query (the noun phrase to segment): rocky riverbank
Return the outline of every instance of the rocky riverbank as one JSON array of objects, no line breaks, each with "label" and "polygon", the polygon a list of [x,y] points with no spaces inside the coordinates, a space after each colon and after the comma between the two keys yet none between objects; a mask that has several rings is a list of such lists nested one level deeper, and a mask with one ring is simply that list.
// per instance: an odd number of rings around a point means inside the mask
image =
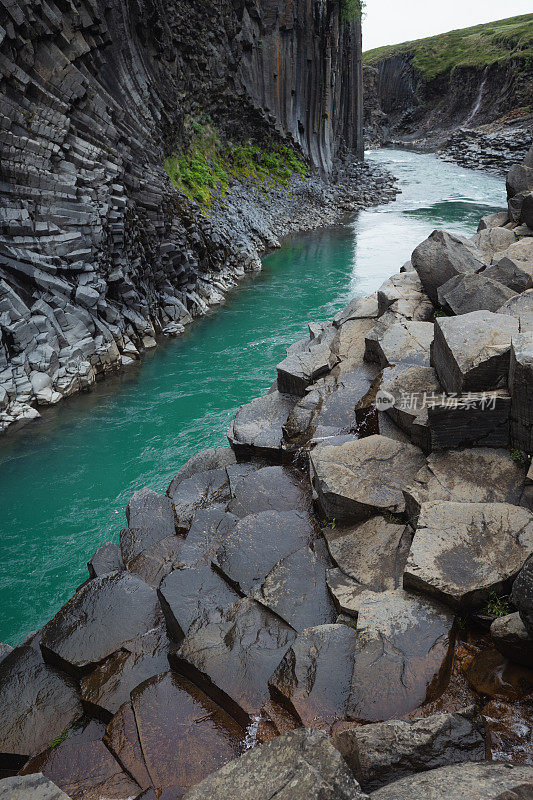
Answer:
[{"label": "rocky riverbank", "polygon": [[289,347],[270,392],[238,410],[228,435],[231,447],[197,453],[174,477],[164,497],[146,488],[132,495],[118,542],[102,546],[88,564],[89,578],[57,615],[17,649],[3,648],[0,664],[0,768],[13,775],[0,782],[1,800],[120,800],[316,799],[435,800],[527,798],[533,787],[532,713],[533,671],[533,476],[530,464],[533,440],[533,147],[524,165],[516,165],[508,176],[509,209],[481,220],[477,235],[467,240],[438,230],[416,248],[410,260],[371,297],[355,298],[332,322],[310,322],[308,338]]}]

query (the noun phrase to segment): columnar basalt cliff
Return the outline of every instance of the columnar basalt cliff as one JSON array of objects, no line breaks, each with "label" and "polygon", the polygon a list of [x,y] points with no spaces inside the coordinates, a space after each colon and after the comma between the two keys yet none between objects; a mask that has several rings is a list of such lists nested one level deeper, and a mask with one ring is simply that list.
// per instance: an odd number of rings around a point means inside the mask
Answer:
[{"label": "columnar basalt cliff", "polygon": [[[2,0],[0,22],[0,432],[13,422],[37,416],[36,404],[51,404],[138,358],[143,348],[154,346],[157,333],[180,334],[184,324],[216,303],[247,269],[260,269],[258,251],[276,244],[278,236],[298,227],[312,227],[339,214],[339,198],[319,175],[330,175],[341,153],[361,153],[360,22],[344,20],[339,0],[197,0],[134,0],[85,0],[42,4],[33,0]],[[189,146],[191,120],[208,120],[224,140],[240,142],[247,138],[261,146],[283,142],[301,151],[316,177],[296,177],[291,186],[250,186],[236,180],[226,197],[206,212],[172,186],[163,166],[166,157]],[[348,170],[352,188],[344,194],[344,212],[365,201],[365,169],[355,165]],[[247,213],[240,211],[243,194],[250,200]]]}]

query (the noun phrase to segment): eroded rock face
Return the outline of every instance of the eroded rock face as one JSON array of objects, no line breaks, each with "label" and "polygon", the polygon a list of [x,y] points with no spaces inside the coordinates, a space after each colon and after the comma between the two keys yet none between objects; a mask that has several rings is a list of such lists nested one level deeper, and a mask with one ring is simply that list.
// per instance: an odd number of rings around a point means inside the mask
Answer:
[{"label": "eroded rock face", "polygon": [[340,523],[358,522],[380,511],[401,513],[406,509],[402,492],[424,464],[423,453],[414,446],[398,442],[383,436],[375,435],[359,440],[354,440],[338,446],[324,446],[313,452],[310,458],[313,480],[323,512],[331,519],[335,519]]},{"label": "eroded rock face", "polygon": [[388,718],[400,717],[414,710],[438,691],[440,682],[446,678],[453,645],[453,615],[446,609],[430,600],[397,589],[379,593],[366,592],[359,606],[357,621],[357,638],[351,691],[348,706],[348,717],[361,722],[376,722]]},{"label": "eroded rock face", "polygon": [[473,503],[429,502],[422,505],[404,576],[404,585],[437,597],[455,608],[481,607],[491,591],[499,591],[517,575],[525,559],[533,548],[533,514],[526,509],[504,503]]},{"label": "eroded rock face", "polygon": [[228,438],[231,446],[239,459],[246,459],[252,457],[264,458],[274,463],[281,463],[282,428],[298,398],[275,391],[272,393],[256,399],[249,404],[241,407],[230,427]]},{"label": "eroded rock face", "polygon": [[174,569],[181,564],[181,552],[184,542],[180,537],[173,535],[157,542],[134,558],[128,565],[128,571],[134,573],[150,586],[157,589],[160,585],[162,580]]},{"label": "eroded rock face", "polygon": [[437,290],[450,279],[460,274],[473,274],[480,271],[484,265],[481,255],[462,238],[437,229],[422,243],[414,250],[411,260],[414,268],[420,277],[424,289],[434,304],[438,303]]},{"label": "eroded rock face", "polygon": [[100,578],[96,578],[80,589],[76,594],[42,630],[41,647],[45,661],[58,666],[77,677],[87,673],[126,643],[157,626],[161,614],[156,592],[135,575],[124,573],[114,573]]},{"label": "eroded rock face", "polygon": [[364,800],[364,796],[341,756],[330,743],[326,735],[317,731],[299,730],[279,737],[269,743],[256,748],[226,765],[186,793],[184,800],[226,800],[230,797],[234,800],[261,800],[274,797],[278,800]]},{"label": "eroded rock face", "polygon": [[202,689],[236,719],[247,725],[252,717],[257,714],[268,696],[267,681],[280,662],[296,635],[293,629],[253,600],[245,598],[238,601],[221,615],[216,612],[213,620],[208,616],[192,626],[177,653],[169,658],[172,668],[189,679]]},{"label": "eroded rock face", "polygon": [[450,765],[399,780],[372,793],[371,800],[413,800],[413,798],[423,798],[427,800],[463,800],[467,797],[475,797],[481,800],[503,800],[507,797],[511,800],[515,788],[533,782],[533,766],[516,766],[511,769],[505,764],[487,762]]},{"label": "eroded rock face", "polygon": [[29,756],[44,749],[50,741],[60,734],[82,715],[83,711],[75,681],[44,663],[39,647],[39,636],[34,636],[30,641],[11,651],[0,663],[0,692],[2,699],[0,706],[0,766],[7,769],[19,769]]},{"label": "eroded rock face", "polygon": [[373,790],[409,775],[452,764],[463,762],[483,761],[485,757],[485,732],[482,718],[473,706],[452,714],[444,713],[434,714],[422,719],[410,721],[394,720],[351,728],[334,735],[332,742],[341,753],[364,790]]},{"label": "eroded rock face", "polygon": [[40,774],[12,777],[0,781],[0,800],[69,800],[66,794],[61,790],[47,778]]}]

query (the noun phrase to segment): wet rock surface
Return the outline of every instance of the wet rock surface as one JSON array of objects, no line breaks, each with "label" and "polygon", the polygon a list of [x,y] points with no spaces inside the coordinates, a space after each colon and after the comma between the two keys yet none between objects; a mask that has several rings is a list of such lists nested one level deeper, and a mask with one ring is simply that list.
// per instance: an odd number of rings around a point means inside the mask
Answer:
[{"label": "wet rock surface", "polygon": [[114,543],[108,542],[99,547],[87,565],[90,578],[100,577],[115,571],[120,571],[124,569],[124,564],[121,552],[120,547]]},{"label": "wet rock surface", "polygon": [[528,557],[524,564],[516,580],[513,585],[512,596],[512,601],[518,609],[523,623],[528,631],[530,636],[533,636],[533,554]]},{"label": "wet rock surface", "polygon": [[490,630],[492,638],[496,646],[501,653],[508,658],[527,667],[533,666],[533,639],[529,634],[520,617],[519,613],[515,613],[495,620],[492,624]]},{"label": "wet rock surface", "polygon": [[247,405],[241,407],[230,427],[228,438],[238,458],[243,459],[257,457],[266,459],[275,463],[281,463],[282,428],[286,422],[290,412],[297,401],[296,397],[275,391],[263,397],[258,398]]}]

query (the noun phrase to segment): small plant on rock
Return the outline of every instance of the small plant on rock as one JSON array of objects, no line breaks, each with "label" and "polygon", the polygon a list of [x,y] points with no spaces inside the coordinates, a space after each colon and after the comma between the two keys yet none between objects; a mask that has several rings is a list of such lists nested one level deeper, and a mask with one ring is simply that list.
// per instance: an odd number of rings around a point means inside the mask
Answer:
[{"label": "small plant on rock", "polygon": [[502,617],[511,614],[513,610],[509,602],[508,596],[500,596],[494,591],[490,593],[485,609],[488,615],[496,617]]}]

